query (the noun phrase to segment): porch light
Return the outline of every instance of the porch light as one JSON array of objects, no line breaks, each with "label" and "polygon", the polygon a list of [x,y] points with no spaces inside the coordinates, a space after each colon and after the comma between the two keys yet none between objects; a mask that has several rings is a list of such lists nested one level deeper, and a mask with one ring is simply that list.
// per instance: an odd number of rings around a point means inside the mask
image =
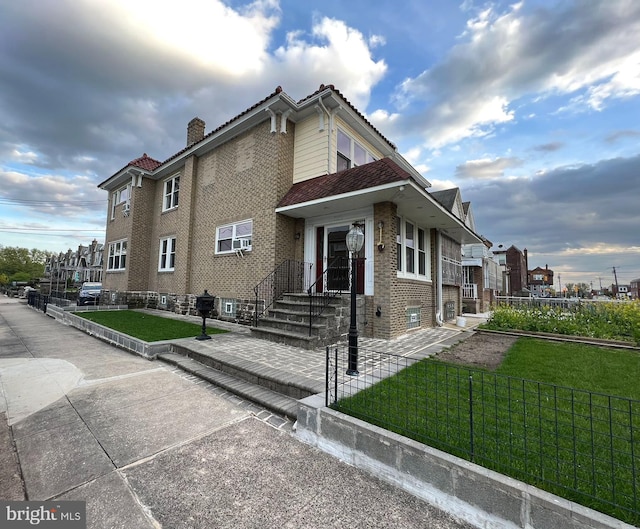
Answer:
[{"label": "porch light", "polygon": [[346,244],[348,249],[352,254],[360,251],[363,245],[364,241],[364,235],[359,226],[355,224],[349,231],[346,236]]},{"label": "porch light", "polygon": [[364,243],[364,234],[358,225],[354,225],[349,231],[346,236],[346,244],[348,249],[351,253],[351,293],[350,325],[348,337],[349,346],[348,357],[348,368],[345,374],[356,377],[359,373],[357,366],[358,360],[358,334],[356,318],[356,293],[357,273],[356,256],[361,249]]}]

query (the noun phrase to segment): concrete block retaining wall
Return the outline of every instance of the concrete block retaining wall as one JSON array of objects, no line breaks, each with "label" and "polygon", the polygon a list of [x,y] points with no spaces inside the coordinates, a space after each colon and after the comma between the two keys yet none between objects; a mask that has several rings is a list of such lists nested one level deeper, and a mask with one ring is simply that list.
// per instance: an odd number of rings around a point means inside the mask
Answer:
[{"label": "concrete block retaining wall", "polygon": [[[149,359],[155,359],[158,354],[168,352],[172,342],[170,341],[162,341],[150,343],[132,337],[108,328],[75,315],[70,312],[70,309],[79,311],[84,310],[89,311],[94,310],[98,310],[99,307],[85,307],[83,308],[69,307],[64,308],[53,305],[47,305],[47,314],[66,325],[69,325],[79,329],[88,334],[120,348]],[[119,307],[109,306],[109,310],[113,310]],[[125,306],[120,308],[128,308]]]},{"label": "concrete block retaining wall", "polygon": [[480,528],[493,529],[634,529],[631,525],[469,462],[325,407],[323,395],[314,395],[300,401],[296,434],[301,440],[395,485],[451,514]]}]

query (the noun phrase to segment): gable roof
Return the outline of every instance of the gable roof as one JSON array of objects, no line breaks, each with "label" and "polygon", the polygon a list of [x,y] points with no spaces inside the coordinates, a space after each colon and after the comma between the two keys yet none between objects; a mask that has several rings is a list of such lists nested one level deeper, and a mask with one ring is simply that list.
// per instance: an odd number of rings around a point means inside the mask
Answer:
[{"label": "gable roof", "polygon": [[452,212],[460,189],[456,187],[454,188],[437,191],[430,192],[431,196],[432,196],[449,211]]},{"label": "gable roof", "polygon": [[290,189],[286,195],[282,198],[277,207],[284,207],[338,195],[354,192],[387,184],[412,179],[410,174],[387,157],[376,161],[332,174],[322,176],[296,183]]}]

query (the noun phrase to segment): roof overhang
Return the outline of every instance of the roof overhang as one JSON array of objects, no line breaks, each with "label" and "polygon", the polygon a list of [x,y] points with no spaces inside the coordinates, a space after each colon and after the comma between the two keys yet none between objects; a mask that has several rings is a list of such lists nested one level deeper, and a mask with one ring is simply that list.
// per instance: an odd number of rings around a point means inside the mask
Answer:
[{"label": "roof overhang", "polygon": [[302,218],[307,219],[324,215],[346,213],[353,210],[372,206],[377,203],[392,202],[397,204],[397,214],[425,228],[435,228],[461,244],[482,243],[481,238],[471,230],[459,219],[453,215],[428,194],[427,190],[421,189],[412,179],[408,179],[352,192],[322,198],[297,204],[276,208],[276,212],[295,218]]}]

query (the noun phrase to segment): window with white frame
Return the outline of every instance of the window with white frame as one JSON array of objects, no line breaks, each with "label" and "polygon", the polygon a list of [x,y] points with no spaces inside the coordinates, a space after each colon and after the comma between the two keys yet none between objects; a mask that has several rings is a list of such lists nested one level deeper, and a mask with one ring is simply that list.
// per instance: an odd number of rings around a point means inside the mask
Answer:
[{"label": "window with white frame", "polygon": [[159,271],[173,271],[175,267],[176,239],[175,237],[160,238],[159,259]]},{"label": "window with white frame", "polygon": [[123,270],[126,268],[127,240],[119,240],[121,241],[116,241],[109,244],[108,264],[107,269],[112,271]]},{"label": "window with white frame", "polygon": [[115,218],[116,214],[116,210],[118,206],[124,203],[128,203],[130,199],[131,191],[131,185],[129,184],[117,190],[112,194],[112,202],[111,219]]},{"label": "window with white frame", "polygon": [[429,244],[429,232],[410,221],[396,216],[397,242],[397,269],[399,277],[404,277],[430,280],[430,267],[428,266]]},{"label": "window with white frame", "polygon": [[252,220],[245,220],[234,224],[230,224],[218,227],[216,231],[216,254],[233,253],[239,250],[252,250],[252,230],[253,224]]},{"label": "window with white frame", "polygon": [[372,162],[377,159],[361,145],[342,130],[338,129],[337,136],[337,172],[342,171],[357,166]]},{"label": "window with white frame", "polygon": [[178,174],[164,182],[163,191],[163,206],[162,211],[166,211],[177,207],[179,200],[179,187],[180,175]]}]

